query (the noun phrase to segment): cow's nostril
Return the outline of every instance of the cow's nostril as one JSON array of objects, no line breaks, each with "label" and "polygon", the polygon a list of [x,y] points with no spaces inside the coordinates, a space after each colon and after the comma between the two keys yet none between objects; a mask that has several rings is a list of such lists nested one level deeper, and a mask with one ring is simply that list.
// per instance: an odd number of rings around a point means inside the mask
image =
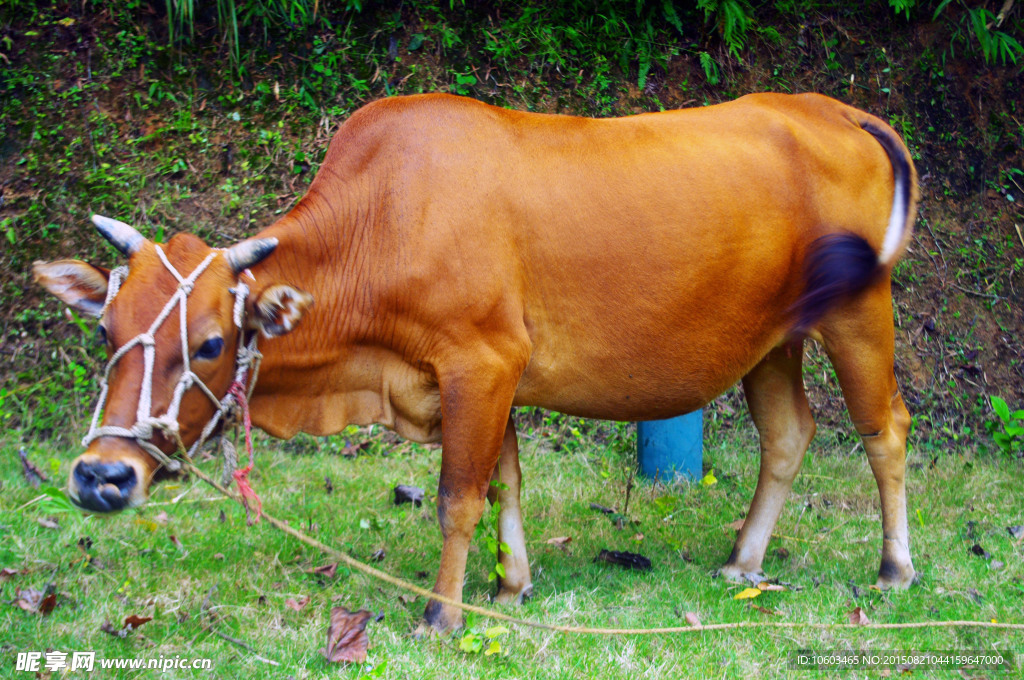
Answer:
[{"label": "cow's nostril", "polygon": [[112,508],[116,509],[123,504],[123,496],[120,488],[114,484],[108,483],[98,487],[97,492],[99,496],[109,504]]},{"label": "cow's nostril", "polygon": [[98,476],[104,481],[119,485],[134,477],[134,469],[128,465],[122,462],[101,464],[101,470]]}]

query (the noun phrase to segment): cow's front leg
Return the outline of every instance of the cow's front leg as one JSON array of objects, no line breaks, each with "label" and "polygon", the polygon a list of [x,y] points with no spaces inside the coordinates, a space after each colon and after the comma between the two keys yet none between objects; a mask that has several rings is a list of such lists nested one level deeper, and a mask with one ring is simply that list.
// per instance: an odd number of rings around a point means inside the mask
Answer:
[{"label": "cow's front leg", "polygon": [[499,541],[508,547],[509,552],[499,551],[499,560],[504,570],[504,576],[499,576],[499,589],[495,600],[500,603],[514,602],[521,603],[523,599],[532,595],[532,582],[526,549],[520,502],[521,474],[518,445],[514,422],[510,416],[507,424],[498,463],[494,470],[488,495],[490,502],[499,504],[497,535]]},{"label": "cow's front leg", "polygon": [[[451,377],[439,376],[442,410],[442,459],[438,492],[438,516],[443,538],[440,568],[433,591],[461,602],[468,550],[476,526],[482,514],[493,471],[498,460],[506,428],[518,374],[496,368],[476,368],[468,375],[462,374]],[[437,631],[445,631],[462,626],[462,614],[458,608],[432,600],[426,607],[425,621]]]}]

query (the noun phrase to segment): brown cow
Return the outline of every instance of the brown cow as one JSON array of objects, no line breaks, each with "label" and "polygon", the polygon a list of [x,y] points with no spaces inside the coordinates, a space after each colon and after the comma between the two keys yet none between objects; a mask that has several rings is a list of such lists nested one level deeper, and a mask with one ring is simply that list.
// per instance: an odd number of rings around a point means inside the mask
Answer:
[{"label": "brown cow", "polygon": [[[98,315],[112,350],[146,334],[161,306],[179,287],[168,266],[185,275],[209,259],[188,300],[185,358],[176,313],[153,333],[151,408],[138,408],[144,350],[128,347],[111,374],[103,427],[131,429],[142,418],[166,413],[184,370],[193,371],[218,398],[227,391],[241,334],[232,323],[233,291],[243,282],[253,291],[245,305],[244,336],[260,333],[263,368],[251,399],[252,421],[275,437],[337,433],[349,424],[380,423],[417,442],[443,442],[437,509],[444,540],[435,592],[461,599],[468,546],[488,495],[501,501],[499,537],[510,546],[498,600],[515,600],[530,591],[531,579],[520,517],[520,470],[511,407],[530,404],[584,417],[621,420],[663,418],[698,409],[740,379],[762,442],[761,470],[750,512],[723,571],[730,577],[757,577],[769,538],[815,428],[801,382],[802,340],[808,336],[824,343],[880,490],[883,533],[879,586],[907,586],[912,580],[904,489],[905,441],[909,419],[893,376],[894,338],[889,272],[910,236],[917,198],[915,169],[903,143],[882,120],[822,96],[759,94],[711,107],[601,120],[517,112],[443,94],[381,100],[355,112],[334,137],[309,193],[259,238],[216,252],[192,235],[180,234],[160,248],[121,223],[97,217],[98,226],[131,260],[124,286],[106,305],[107,271],[74,260],[35,265],[35,278],[70,306]],[[160,433],[120,435],[100,430],[73,466],[68,494],[84,508],[103,512],[143,503],[160,466],[143,446],[173,453],[172,437]],[[175,409],[181,439],[189,446],[214,411],[210,399],[191,387]],[[461,623],[459,610],[430,602],[425,620],[442,631]],[[507,490],[488,485],[499,474]]]}]

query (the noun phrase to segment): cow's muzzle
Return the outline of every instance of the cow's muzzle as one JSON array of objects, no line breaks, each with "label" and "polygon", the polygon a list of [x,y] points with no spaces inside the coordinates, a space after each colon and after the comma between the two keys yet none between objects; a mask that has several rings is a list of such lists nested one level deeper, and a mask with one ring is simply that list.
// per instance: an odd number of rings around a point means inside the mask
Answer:
[{"label": "cow's muzzle", "polygon": [[115,512],[141,504],[145,496],[144,486],[140,487],[140,472],[132,463],[119,460],[111,461],[103,461],[98,456],[86,454],[80,457],[73,465],[69,482],[69,498],[78,506],[89,511],[103,513]]}]

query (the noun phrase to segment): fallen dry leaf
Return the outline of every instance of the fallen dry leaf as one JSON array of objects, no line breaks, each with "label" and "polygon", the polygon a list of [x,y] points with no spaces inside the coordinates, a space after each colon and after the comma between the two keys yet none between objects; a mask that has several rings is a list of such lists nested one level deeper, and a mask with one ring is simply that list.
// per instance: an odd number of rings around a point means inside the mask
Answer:
[{"label": "fallen dry leaf", "polygon": [[847,613],[851,624],[859,625],[868,625],[870,621],[860,606]]},{"label": "fallen dry leaf", "polygon": [[399,484],[394,487],[394,505],[400,505],[406,503],[411,503],[415,506],[421,506],[425,496],[424,490],[416,486]]},{"label": "fallen dry leaf", "polygon": [[178,539],[176,535],[170,535],[169,538],[170,542],[179,550],[183,551],[184,550],[182,542]]},{"label": "fallen dry leaf", "polygon": [[125,637],[126,633],[123,629],[119,629],[115,628],[111,622],[107,621],[100,625],[100,630],[103,632],[116,637]]},{"label": "fallen dry leaf", "polygon": [[30,613],[37,613],[43,615],[47,615],[54,609],[56,602],[56,597],[53,593],[46,595],[43,590],[31,589],[19,590],[15,590],[15,598],[12,604]]},{"label": "fallen dry leaf", "polygon": [[731,529],[738,532],[743,528],[745,521],[744,517],[727,524],[723,528]]},{"label": "fallen dry leaf", "polygon": [[763,582],[758,583],[757,588],[762,591],[778,592],[787,591],[786,587],[778,584],[774,584],[767,582],[761,581]]},{"label": "fallen dry leaf", "polygon": [[23,474],[27,482],[35,488],[39,488],[41,482],[48,481],[47,478],[37,466],[28,459],[27,453],[24,448],[20,448],[18,454],[21,461]]},{"label": "fallen dry leaf", "polygon": [[560,536],[558,537],[554,537],[547,539],[546,543],[552,545],[565,548],[572,540],[572,538],[568,536]]},{"label": "fallen dry leaf", "polygon": [[11,568],[5,567],[0,570],[0,580],[6,580],[20,573],[19,570]]},{"label": "fallen dry leaf", "polygon": [[701,622],[699,618],[695,613],[691,612],[687,612],[685,615],[685,619],[688,624],[695,627],[700,627],[702,626]]},{"label": "fallen dry leaf", "polygon": [[734,596],[734,599],[739,600],[755,598],[761,595],[762,591],[757,588],[745,588]]},{"label": "fallen dry leaf", "polygon": [[324,576],[328,578],[333,578],[336,574],[338,563],[334,563],[332,564],[326,565],[306,570],[306,573],[312,573]]},{"label": "fallen dry leaf", "polygon": [[161,510],[158,514],[153,517],[153,521],[160,524],[165,524],[169,521],[169,517],[166,511]]},{"label": "fallen dry leaf", "polygon": [[779,615],[779,612],[759,605],[755,605],[751,602],[751,606],[755,609],[765,614],[770,615]]},{"label": "fallen dry leaf", "polygon": [[37,519],[38,524],[46,528],[55,530],[59,528],[59,524],[55,519],[46,517],[41,517]]},{"label": "fallen dry leaf", "polygon": [[310,600],[310,596],[302,596],[297,600],[289,598],[285,602],[285,606],[286,606],[296,611],[300,611],[308,604]]},{"label": "fallen dry leaf", "polygon": [[116,637],[125,638],[132,631],[152,620],[152,617],[143,617],[131,615],[125,618],[121,628],[117,628],[109,621],[105,621],[100,627],[100,631]]},{"label": "fallen dry leaf", "polygon": [[136,629],[142,625],[152,620],[152,617],[142,617],[134,615],[130,615],[124,619],[124,628],[127,630]]},{"label": "fallen dry leaf", "polygon": [[634,570],[651,571],[652,567],[651,560],[639,554],[623,551],[610,551],[603,548],[595,558],[593,562],[604,562],[617,565]]},{"label": "fallen dry leaf", "polygon": [[353,613],[343,607],[335,607],[331,609],[330,621],[327,634],[327,646],[319,651],[330,662],[339,662],[360,663],[366,660],[368,644],[368,637],[365,631],[366,624],[373,614],[363,609]]}]

